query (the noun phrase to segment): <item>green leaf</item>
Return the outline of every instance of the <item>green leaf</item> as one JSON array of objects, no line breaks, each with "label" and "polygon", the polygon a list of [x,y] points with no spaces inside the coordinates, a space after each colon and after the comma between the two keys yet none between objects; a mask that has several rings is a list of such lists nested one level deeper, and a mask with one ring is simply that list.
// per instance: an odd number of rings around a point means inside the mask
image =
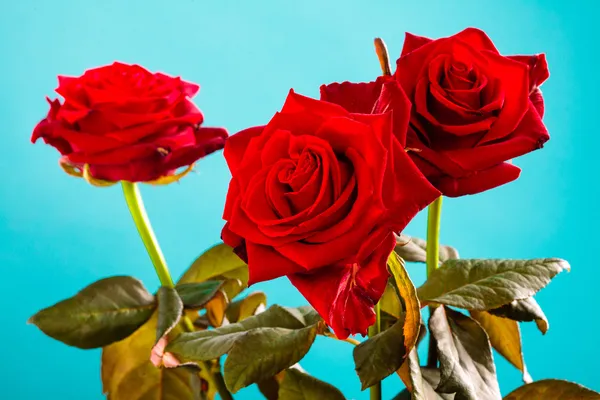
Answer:
[{"label": "green leaf", "polygon": [[[397,238],[397,244],[394,251],[407,262],[417,262],[426,263],[426,241],[422,239],[414,237],[410,237],[405,235],[402,235]],[[448,246],[440,245],[439,250],[439,258],[441,263],[450,259],[459,259],[459,253],[455,248]]]},{"label": "green leaf", "polygon": [[311,307],[288,308],[274,305],[264,312],[245,319],[237,323],[226,325],[216,329],[181,334],[167,346],[167,350],[173,353],[182,361],[208,361],[219,357],[229,351],[236,341],[247,331],[258,328],[270,327],[275,328],[300,329],[323,321]]},{"label": "green leaf", "polygon": [[420,307],[415,288],[410,279],[404,267],[404,261],[393,251],[388,260],[388,267],[395,283],[395,287],[398,291],[398,297],[403,311],[398,321],[389,328],[363,342],[354,348],[353,355],[357,373],[361,381],[363,390],[375,384],[399,369],[407,356],[417,342],[421,325]]},{"label": "green leaf", "polygon": [[103,279],[91,284],[72,297],[40,311],[30,318],[29,322],[34,324],[47,335],[68,345],[86,349],[101,347],[123,339],[130,335],[150,318],[156,306],[154,296],[150,294],[139,280],[126,276],[116,276]]},{"label": "green leaf", "polygon": [[527,371],[523,356],[520,330],[517,322],[509,319],[498,317],[484,311],[471,311],[471,317],[477,321],[487,333],[492,347],[518,369],[523,373],[523,380],[527,383],[533,381]]},{"label": "green leaf", "polygon": [[219,289],[223,286],[224,282],[215,280],[196,283],[177,284],[176,289],[183,303],[186,308],[202,308],[207,302],[213,298]]},{"label": "green leaf", "polygon": [[179,323],[184,309],[182,301],[177,292],[174,288],[173,288],[163,286],[159,288],[157,295],[158,303],[158,318],[156,336],[156,343],[170,332]]},{"label": "green leaf", "polygon": [[463,314],[446,307],[436,307],[433,311],[429,321],[430,331],[436,340],[439,356],[441,377],[436,392],[449,394],[456,393],[458,398],[469,400],[497,400],[501,398],[495,367],[489,340],[483,328],[474,320]]},{"label": "green leaf", "polygon": [[544,313],[539,305],[533,297],[520,300],[516,300],[499,308],[489,310],[490,313],[500,317],[508,318],[516,321],[525,322],[535,321],[536,325],[543,335],[549,330],[549,323]]},{"label": "green leaf", "polygon": [[360,379],[363,390],[372,386],[397,370],[402,364],[406,356],[406,350],[404,344],[404,314],[392,327],[362,342],[354,348],[353,355],[356,371]]},{"label": "green leaf", "polygon": [[263,292],[252,292],[243,299],[230,303],[226,311],[227,318],[230,323],[234,323],[254,315],[265,306],[267,301],[266,294]]},{"label": "green leaf", "polygon": [[319,380],[311,376],[293,368],[286,371],[283,381],[280,385],[279,394],[279,398],[283,400],[345,400],[343,394],[335,387],[325,382]]},{"label": "green leaf", "polygon": [[[101,372],[103,391],[107,396],[108,400],[171,400],[175,399],[188,400],[196,399],[198,374],[186,368],[157,368],[150,360],[151,350],[154,344],[157,330],[157,315],[155,314],[150,320],[126,339],[112,344],[104,348],[102,352],[102,365]],[[173,330],[172,335],[175,335],[177,330]]]},{"label": "green leaf", "polygon": [[[234,253],[232,248],[222,243],[220,243],[207,250],[197,259],[192,264],[180,279],[178,283],[193,283],[202,282],[220,277],[228,279],[239,279],[246,288],[248,281],[248,272],[247,265]],[[228,298],[233,298],[233,295]]]},{"label": "green leaf", "polygon": [[483,311],[500,307],[513,301],[528,298],[547,285],[550,280],[560,272],[569,269],[569,264],[563,260],[551,258],[547,259],[523,260],[449,260],[433,272],[429,278],[418,290],[418,296],[423,304],[438,303],[473,310]]},{"label": "green leaf", "polygon": [[272,328],[260,328],[251,330],[241,335],[229,351],[224,367],[224,377],[227,388],[234,393],[247,386],[273,376],[283,370],[292,366],[302,359],[312,345],[317,333],[317,327],[315,325],[300,329]]},{"label": "green leaf", "polygon": [[506,396],[503,400],[528,400],[532,399],[555,400],[596,400],[600,399],[600,393],[598,393],[578,384],[562,380],[550,379],[546,379],[524,385],[518,388]]}]

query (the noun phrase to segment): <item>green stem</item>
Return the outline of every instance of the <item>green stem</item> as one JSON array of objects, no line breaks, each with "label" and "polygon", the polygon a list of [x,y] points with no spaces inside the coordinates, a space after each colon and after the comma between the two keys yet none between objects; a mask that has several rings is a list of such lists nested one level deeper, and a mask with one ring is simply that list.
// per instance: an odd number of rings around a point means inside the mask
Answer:
[{"label": "green stem", "polygon": [[[427,275],[428,279],[434,271],[439,267],[439,242],[440,226],[442,203],[442,196],[441,196],[428,206],[427,237],[426,260]],[[437,345],[434,337],[430,334],[429,342],[427,366],[433,368],[437,367],[438,358]],[[430,316],[435,307],[431,306],[429,308]]]},{"label": "green stem", "polygon": [[[381,331],[380,306],[380,302],[375,305],[376,320],[374,324],[370,328],[369,326],[368,336],[372,337],[380,333]],[[382,400],[382,391],[381,380],[374,385],[370,387],[370,400]]]},{"label": "green stem", "polygon": [[[155,235],[146,212],[138,186],[134,183],[130,182],[122,181],[123,192],[132,217],[149,256],[153,264],[162,286],[174,288],[174,284],[163,254]],[[209,381],[209,384],[217,389],[222,400],[233,400],[232,395],[227,389],[220,371],[212,372],[209,364],[205,362],[201,362],[200,367],[207,372],[206,376]],[[185,314],[182,319],[184,329],[189,332],[193,332],[195,330],[191,321]]]},{"label": "green stem", "polygon": [[141,197],[138,186],[134,183],[121,181],[124,195],[132,217],[134,221],[140,236],[144,244],[153,264],[162,286],[170,287],[174,287],[174,285],[164,257],[152,228]]}]

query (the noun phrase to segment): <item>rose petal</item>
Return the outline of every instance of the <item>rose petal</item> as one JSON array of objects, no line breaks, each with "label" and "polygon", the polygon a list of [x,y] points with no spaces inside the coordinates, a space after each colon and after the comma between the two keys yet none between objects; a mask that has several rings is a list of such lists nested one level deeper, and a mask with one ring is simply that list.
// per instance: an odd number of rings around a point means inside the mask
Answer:
[{"label": "rose petal", "polygon": [[548,65],[546,59],[545,54],[540,54],[529,56],[525,55],[507,56],[511,59],[528,65],[529,69],[529,84],[530,92],[532,92],[538,87],[545,81],[549,78],[549,74]]},{"label": "rose petal", "polygon": [[[306,209],[299,213],[290,215],[289,217],[282,216],[280,220],[266,221],[260,221],[261,224],[260,229],[266,236],[274,238],[281,237],[289,237],[293,239],[302,239],[308,244],[326,242],[331,237],[335,237],[351,228],[349,224],[338,226],[338,224],[342,219],[347,218],[349,212],[354,206],[355,196],[356,180],[354,176],[350,176],[345,185],[344,191],[340,195],[332,204],[331,200],[321,196],[312,208]],[[360,210],[365,205],[364,201],[359,203],[357,210]],[[330,193],[329,188],[324,188],[322,193]],[[265,189],[269,194],[269,187]]]},{"label": "rose petal", "polygon": [[502,83],[502,90],[504,94],[504,102],[500,113],[497,120],[489,131],[480,142],[480,144],[488,143],[505,137],[511,133],[518,125],[526,112],[529,100],[528,81],[528,69],[524,65],[489,51],[483,51],[482,54],[486,55],[489,62],[487,69],[484,73],[494,77]]},{"label": "rose petal", "polygon": [[469,27],[455,35],[454,34],[454,38],[463,41],[467,43],[475,49],[482,50],[486,50],[500,54],[491,40],[484,31],[473,27]]},{"label": "rose petal", "polygon": [[133,145],[126,145],[113,139],[102,136],[98,137],[91,135],[86,135],[80,132],[74,132],[60,131],[60,136],[65,138],[71,143],[77,143],[73,153],[68,156],[70,161],[75,164],[87,163],[101,165],[126,163],[133,160],[150,157],[154,157],[155,154],[160,156],[158,159],[162,165],[168,163],[168,158],[161,154],[158,149],[162,148],[167,150],[196,145],[196,138],[193,126],[185,126],[183,127],[171,127],[172,134],[163,136],[159,136],[152,142],[141,143]]},{"label": "rose petal", "polygon": [[346,116],[348,113],[344,108],[336,104],[321,101],[297,94],[291,89],[280,113],[298,113],[302,112],[322,117]]},{"label": "rose petal", "polygon": [[475,171],[489,168],[497,164],[525,154],[540,148],[549,138],[548,133],[538,113],[535,109],[534,105],[530,103],[524,118],[516,129],[504,140],[499,142],[482,145],[472,148],[454,150],[441,152],[446,156],[462,167],[465,171]]},{"label": "rose petal", "polygon": [[[374,191],[373,194],[375,201],[381,199],[381,195],[383,183],[383,178],[387,161],[387,151],[383,146],[382,139],[376,135],[374,135],[371,127],[357,120],[348,118],[329,118],[318,130],[315,135],[329,143],[335,152],[349,157],[348,151],[357,152],[361,159],[367,161],[370,165],[364,169],[371,172],[371,184]],[[388,126],[388,135],[391,134]],[[357,171],[356,165],[354,170]]]},{"label": "rose petal", "polygon": [[[457,177],[464,176],[465,170],[458,164],[441,152],[433,150],[421,141],[417,133],[411,126],[407,139],[407,147],[414,150],[409,152],[409,155],[413,160],[418,159],[422,159],[431,165],[436,167],[440,171],[451,176]],[[424,170],[420,164],[420,170],[428,177],[434,175],[430,170]]]},{"label": "rose petal", "polygon": [[180,102],[172,106],[156,107],[156,111],[152,112],[136,113],[131,112],[128,105],[125,107],[117,107],[114,109],[104,109],[96,111],[103,119],[113,124],[116,128],[111,130],[123,130],[142,124],[152,123],[163,120],[182,117],[189,118],[194,116],[194,123],[199,124],[203,122],[203,116],[199,109],[189,100],[182,98]]},{"label": "rose petal", "polygon": [[280,175],[284,170],[294,168],[295,166],[293,161],[289,159],[282,159],[274,165],[269,172],[265,183],[265,187],[267,198],[276,213],[280,218],[285,219],[292,217],[294,214],[290,204],[286,195],[288,188],[289,188],[287,184],[281,182]]},{"label": "rose petal", "polygon": [[368,327],[375,322],[375,314],[372,307],[381,299],[388,277],[386,266],[387,259],[395,244],[394,235],[390,234],[361,264],[348,265],[340,268],[332,266],[320,269],[308,274],[294,274],[289,276],[290,281],[319,313],[334,331],[338,338],[345,339],[350,335],[359,333],[365,335]]},{"label": "rose petal", "polygon": [[251,139],[261,134],[264,129],[264,126],[256,126],[241,131],[229,137],[226,142],[224,149],[224,156],[228,166],[232,174],[236,172],[242,162],[246,150]]},{"label": "rose petal", "polygon": [[[226,197],[223,214],[223,220],[230,221],[234,207],[239,206],[240,198],[240,189],[236,178],[232,177],[231,181],[230,181]],[[226,224],[229,225],[229,222]]]},{"label": "rose petal", "polygon": [[246,263],[248,262],[245,240],[241,237],[234,233],[229,229],[229,224],[230,223],[226,222],[222,230],[221,234],[221,238],[225,244],[233,248],[234,253],[243,261]]},{"label": "rose petal", "polygon": [[484,170],[478,171],[468,176],[461,178],[454,178],[447,176],[437,179],[433,182],[438,189],[447,197],[457,197],[472,194],[476,194],[505,184],[515,180],[519,177],[521,169],[509,163],[505,162]]},{"label": "rose petal", "polygon": [[[488,131],[498,118],[482,116],[476,111],[466,109],[431,90],[427,80],[422,78],[417,85],[415,93],[415,108],[416,112],[427,120],[431,124],[444,132],[459,136],[473,135],[474,133]],[[431,139],[431,134],[427,136]],[[433,93],[433,97],[429,95]]]},{"label": "rose petal", "polygon": [[385,185],[390,190],[386,197],[386,205],[389,215],[388,220],[394,231],[399,232],[403,230],[406,226],[416,215],[420,211],[426,207],[438,197],[440,196],[440,192],[433,186],[412,161],[407,153],[398,144],[394,143],[393,151],[394,163],[394,171],[388,175]]},{"label": "rose petal", "polygon": [[109,138],[117,139],[122,143],[131,144],[131,145],[140,143],[142,141],[148,141],[148,137],[159,134],[165,134],[165,132],[177,132],[177,129],[172,127],[187,127],[193,125],[197,125],[201,123],[203,119],[201,112],[196,114],[189,114],[174,118],[170,118],[163,120],[144,124],[132,127],[127,129],[110,132],[106,132],[103,136]]},{"label": "rose petal", "polygon": [[433,41],[432,39],[425,37],[416,35],[406,32],[405,37],[403,48],[401,53],[401,57]]},{"label": "rose petal", "polygon": [[348,82],[336,83],[332,83],[328,85],[322,85],[320,88],[320,99],[332,103],[340,105],[348,111],[352,113],[359,113],[368,114],[372,112],[373,107],[380,95],[383,81],[379,80],[366,83],[352,83]]},{"label": "rose petal", "polygon": [[246,245],[248,261],[249,275],[249,285],[264,281],[271,280],[283,276],[306,271],[302,267],[295,263],[284,257],[271,247],[247,242]]},{"label": "rose petal", "polygon": [[223,149],[227,136],[227,132],[224,128],[204,127],[194,129],[194,134],[196,141],[195,145],[179,147],[173,147],[169,159],[165,163],[165,168],[174,170],[184,166],[190,165],[194,163],[198,160],[216,151]]},{"label": "rose petal", "polygon": [[157,152],[156,155],[140,159],[134,159],[124,164],[89,164],[90,172],[91,176],[96,179],[116,182],[117,181],[142,182],[155,180],[163,176],[171,174],[173,171],[166,170],[163,165],[159,162],[161,156]]},{"label": "rose petal", "polygon": [[541,90],[537,88],[533,90],[533,91],[530,95],[530,100],[533,105],[541,118],[544,116],[544,101]]},{"label": "rose petal", "polygon": [[382,114],[392,112],[393,128],[393,133],[402,147],[406,145],[406,138],[408,126],[410,119],[412,104],[397,81],[393,80],[388,80],[383,84],[380,95],[372,111],[373,114]]},{"label": "rose petal", "polygon": [[483,31],[473,28],[468,28],[450,37],[429,41],[430,42],[420,41],[422,44],[420,47],[413,49],[408,48],[406,52],[403,50],[401,57],[397,60],[397,68],[394,75],[401,84],[408,97],[412,97],[415,85],[424,68],[426,68],[429,62],[436,55],[441,53],[450,46],[459,42],[465,43],[474,50],[487,51],[491,53],[498,54],[497,50],[490,39]]},{"label": "rose petal", "polygon": [[68,156],[77,158],[79,154],[90,154],[111,151],[119,148],[124,145],[124,143],[115,139],[90,133],[74,130],[74,127],[71,127],[64,124],[56,123],[48,127],[45,133],[48,137],[59,138],[67,142],[71,148],[73,153]]},{"label": "rose petal", "polygon": [[368,161],[361,158],[354,149],[348,149],[346,155],[354,165],[358,189],[357,196],[348,215],[339,223],[326,230],[316,233],[308,239],[312,243],[292,242],[278,248],[280,253],[306,268],[311,269],[336,262],[350,256],[361,243],[361,241],[377,224],[383,216],[384,210],[381,196],[378,200],[373,198],[374,194],[372,187],[373,183],[369,174]]},{"label": "rose petal", "polygon": [[60,101],[58,99],[52,100],[47,97],[46,100],[50,105],[50,109],[46,117],[36,125],[32,134],[31,141],[34,144],[38,139],[42,138],[46,144],[48,144],[54,147],[63,155],[69,154],[73,151],[70,145],[65,139],[54,136],[53,132],[54,132],[55,127],[62,124],[55,119],[61,107]]}]

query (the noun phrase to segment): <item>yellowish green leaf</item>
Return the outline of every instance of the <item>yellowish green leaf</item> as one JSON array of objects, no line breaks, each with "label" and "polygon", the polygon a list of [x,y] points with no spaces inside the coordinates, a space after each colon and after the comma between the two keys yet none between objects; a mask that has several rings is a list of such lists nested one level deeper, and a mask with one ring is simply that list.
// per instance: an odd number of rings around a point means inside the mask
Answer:
[{"label": "yellowish green leaf", "polygon": [[581,385],[563,380],[551,379],[546,379],[527,384],[518,388],[505,397],[504,400],[531,400],[535,399],[546,400],[600,400],[600,394]]},{"label": "yellowish green leaf", "polygon": [[380,301],[380,307],[381,311],[397,319],[400,318],[401,314],[403,313],[403,309],[396,290],[394,287],[393,278],[390,278],[391,281],[388,281],[383,295]]},{"label": "yellowish green leaf", "polygon": [[543,335],[549,330],[549,323],[544,313],[539,305],[533,297],[528,298],[514,301],[498,308],[489,310],[489,313],[502,317],[511,319],[516,321],[525,322],[535,321],[536,325]]},{"label": "yellowish green leaf", "polygon": [[[109,400],[145,400],[149,399],[158,400],[196,400],[194,389],[197,385],[198,374],[186,368],[156,368],[150,360],[151,350],[156,340],[157,322],[157,313],[151,319],[126,339],[112,344],[104,348],[102,354],[102,366],[101,373],[104,392]],[[179,327],[172,331],[171,335],[175,336],[179,331]]]},{"label": "yellowish green leaf", "polygon": [[484,311],[471,311],[471,317],[479,323],[488,335],[492,347],[518,369],[523,373],[523,380],[526,382],[531,382],[531,378],[528,373],[524,361],[521,340],[520,330],[517,322],[509,319],[498,317]]},{"label": "yellowish green leaf", "polygon": [[252,316],[263,310],[266,305],[267,300],[265,292],[253,292],[244,298],[230,303],[226,311],[227,318],[230,323],[234,323]]},{"label": "yellowish green leaf", "polygon": [[210,324],[214,327],[220,327],[223,323],[225,315],[225,311],[227,307],[228,303],[227,295],[223,291],[219,290],[213,297],[205,306],[206,312],[206,316]]},{"label": "yellowish green leaf", "polygon": [[416,344],[418,338],[421,325],[421,320],[420,305],[416,289],[409,276],[405,268],[404,261],[393,251],[388,259],[388,267],[394,279],[399,295],[400,300],[405,311],[405,320],[403,330],[404,336],[405,352],[406,356]]},{"label": "yellowish green leaf", "polygon": [[197,259],[192,264],[180,279],[178,283],[193,283],[202,282],[220,277],[228,279],[239,279],[242,283],[244,287],[247,286],[248,278],[248,274],[247,265],[234,253],[232,248],[222,243],[220,243],[207,250]]}]

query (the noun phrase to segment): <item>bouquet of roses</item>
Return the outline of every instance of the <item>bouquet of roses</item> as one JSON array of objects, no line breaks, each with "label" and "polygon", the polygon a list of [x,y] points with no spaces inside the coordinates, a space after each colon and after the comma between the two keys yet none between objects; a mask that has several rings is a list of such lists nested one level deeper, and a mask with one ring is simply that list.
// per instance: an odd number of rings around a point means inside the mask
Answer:
[{"label": "bouquet of roses", "polygon": [[[93,282],[72,297],[38,312],[29,320],[50,337],[81,349],[102,348],[102,380],[104,392],[112,400],[233,398],[240,389],[255,384],[266,399],[345,399],[340,390],[311,376],[299,366],[318,334],[351,343],[358,378],[372,400],[381,399],[381,381],[394,373],[407,387],[395,399],[501,399],[492,348],[522,372],[524,384],[504,399],[600,399],[600,395],[578,384],[552,379],[533,381],[523,361],[519,322],[534,322],[544,335],[549,323],[533,296],[570,265],[562,259],[460,259],[456,249],[438,244],[442,198],[477,194],[516,180],[521,172],[510,160],[542,147],[550,137],[542,121],[544,106],[540,85],[550,76],[544,55],[502,56],[484,32],[471,28],[450,37],[435,40],[408,34],[393,72],[383,40],[374,41],[383,74],[366,83],[333,83],[322,86],[319,101],[290,91],[281,110],[264,125],[246,129],[229,137],[224,128],[203,127],[203,113],[189,100],[200,90],[197,85],[134,65],[120,63],[89,70],[79,77],[60,77],[57,91],[65,101],[49,100],[50,112],[34,129],[32,140],[42,139],[62,153],[59,162],[64,171],[98,187],[121,184],[127,205],[162,285],[154,294],[131,276],[113,276]],[[183,178],[199,159],[222,148],[232,176],[223,213],[222,241],[201,255],[177,281],[173,280],[146,214],[137,184],[165,185]],[[286,276],[311,305],[290,308],[267,304],[266,293],[254,292],[241,296],[251,284]],[[428,208],[427,241],[409,237],[401,232],[422,209]],[[428,281],[416,289],[405,268],[405,262],[425,263]],[[416,350],[429,329],[427,360],[420,361]]]}]

